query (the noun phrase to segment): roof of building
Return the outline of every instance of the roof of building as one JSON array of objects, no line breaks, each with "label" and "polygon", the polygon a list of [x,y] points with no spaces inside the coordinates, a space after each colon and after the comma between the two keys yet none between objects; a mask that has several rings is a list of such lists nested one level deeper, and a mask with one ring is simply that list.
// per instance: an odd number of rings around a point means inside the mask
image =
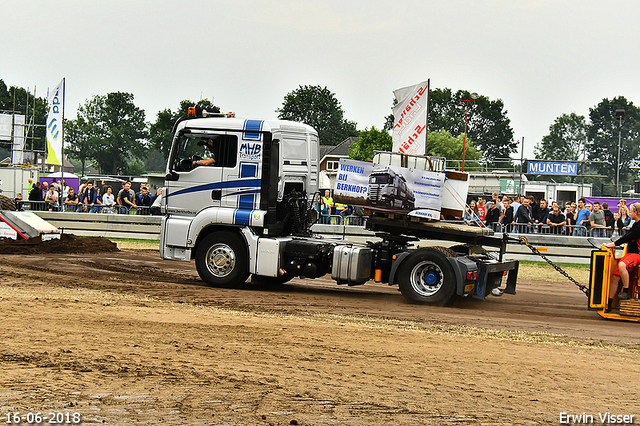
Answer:
[{"label": "roof of building", "polygon": [[320,145],[320,158],[322,159],[328,156],[344,157],[348,157],[351,144],[358,138],[356,137],[348,137],[338,145],[334,146]]}]

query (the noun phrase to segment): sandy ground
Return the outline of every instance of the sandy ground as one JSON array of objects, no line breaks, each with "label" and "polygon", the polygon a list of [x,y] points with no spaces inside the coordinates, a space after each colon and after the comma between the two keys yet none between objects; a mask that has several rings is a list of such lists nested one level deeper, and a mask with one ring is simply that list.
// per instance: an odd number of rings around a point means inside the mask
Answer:
[{"label": "sandy ground", "polygon": [[516,295],[479,301],[463,299],[443,308],[407,304],[395,287],[372,284],[356,287],[338,286],[329,279],[297,280],[278,288],[248,283],[238,290],[209,289],[198,278],[193,264],[161,261],[154,250],[132,249],[114,253],[74,254],[0,255],[0,423],[7,423],[7,414],[43,413],[47,422],[52,414],[80,418],[83,424],[134,425],[154,424],[223,425],[537,425],[560,424],[560,413],[593,415],[599,425],[598,413],[636,415],[640,415],[640,324],[604,320],[586,309],[586,297],[564,278],[542,279],[535,269],[524,267]]}]

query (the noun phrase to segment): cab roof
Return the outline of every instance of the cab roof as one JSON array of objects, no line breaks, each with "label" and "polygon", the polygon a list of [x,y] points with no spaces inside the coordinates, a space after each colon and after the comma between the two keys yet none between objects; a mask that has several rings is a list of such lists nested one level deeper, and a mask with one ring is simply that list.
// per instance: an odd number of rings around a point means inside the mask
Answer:
[{"label": "cab roof", "polygon": [[237,131],[254,132],[260,131],[265,132],[275,132],[279,131],[309,134],[317,136],[317,131],[312,127],[302,123],[286,120],[275,119],[263,120],[248,119],[242,118],[210,117],[204,118],[191,118],[185,119],[178,124],[177,130],[186,129],[201,129]]}]

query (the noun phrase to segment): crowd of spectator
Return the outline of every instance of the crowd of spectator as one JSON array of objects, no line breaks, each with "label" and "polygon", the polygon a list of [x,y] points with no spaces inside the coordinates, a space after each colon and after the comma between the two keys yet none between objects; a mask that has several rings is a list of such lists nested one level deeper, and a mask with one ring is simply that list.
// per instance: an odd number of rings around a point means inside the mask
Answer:
[{"label": "crowd of spectator", "polygon": [[501,198],[498,193],[493,193],[488,204],[482,195],[469,201],[461,221],[470,226],[486,226],[498,231],[522,233],[546,233],[579,236],[608,237],[615,235],[622,235],[631,228],[634,222],[630,216],[626,201],[622,198],[617,205],[618,211],[614,213],[609,209],[609,205],[605,202],[601,204],[597,201],[589,204],[583,197],[576,202],[566,202],[563,207],[556,201],[549,202],[544,199],[537,200],[532,196],[517,196],[513,197],[505,195]]},{"label": "crowd of spectator", "polygon": [[[30,210],[51,211],[80,212],[96,213],[100,212],[110,214],[116,213],[123,214],[156,215],[160,214],[160,202],[162,198],[162,188],[158,189],[156,195],[151,195],[150,190],[147,184],[142,184],[139,192],[135,193],[131,188],[131,181],[122,182],[122,187],[115,189],[103,181],[102,186],[94,185],[93,181],[89,180],[81,184],[77,192],[64,181],[60,182],[53,178],[52,183],[42,182],[33,182],[29,179],[28,202]],[[15,200],[17,210],[23,210],[26,202],[19,193]]]}]

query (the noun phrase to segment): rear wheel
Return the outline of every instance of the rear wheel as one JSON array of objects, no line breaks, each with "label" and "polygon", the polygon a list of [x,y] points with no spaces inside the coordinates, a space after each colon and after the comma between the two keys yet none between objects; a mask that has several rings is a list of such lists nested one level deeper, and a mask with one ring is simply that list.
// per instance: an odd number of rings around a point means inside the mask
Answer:
[{"label": "rear wheel", "polygon": [[249,274],[248,269],[248,259],[246,245],[241,237],[237,234],[231,232],[221,231],[212,233],[204,238],[199,245],[196,251],[196,268],[201,278],[209,285],[215,287],[236,287],[245,282]]},{"label": "rear wheel", "polygon": [[447,258],[441,251],[431,248],[425,248],[412,253],[402,264],[398,272],[398,280],[400,290],[405,298],[410,301],[416,303],[422,303],[438,305],[444,305],[453,295],[455,291],[455,274]]}]

